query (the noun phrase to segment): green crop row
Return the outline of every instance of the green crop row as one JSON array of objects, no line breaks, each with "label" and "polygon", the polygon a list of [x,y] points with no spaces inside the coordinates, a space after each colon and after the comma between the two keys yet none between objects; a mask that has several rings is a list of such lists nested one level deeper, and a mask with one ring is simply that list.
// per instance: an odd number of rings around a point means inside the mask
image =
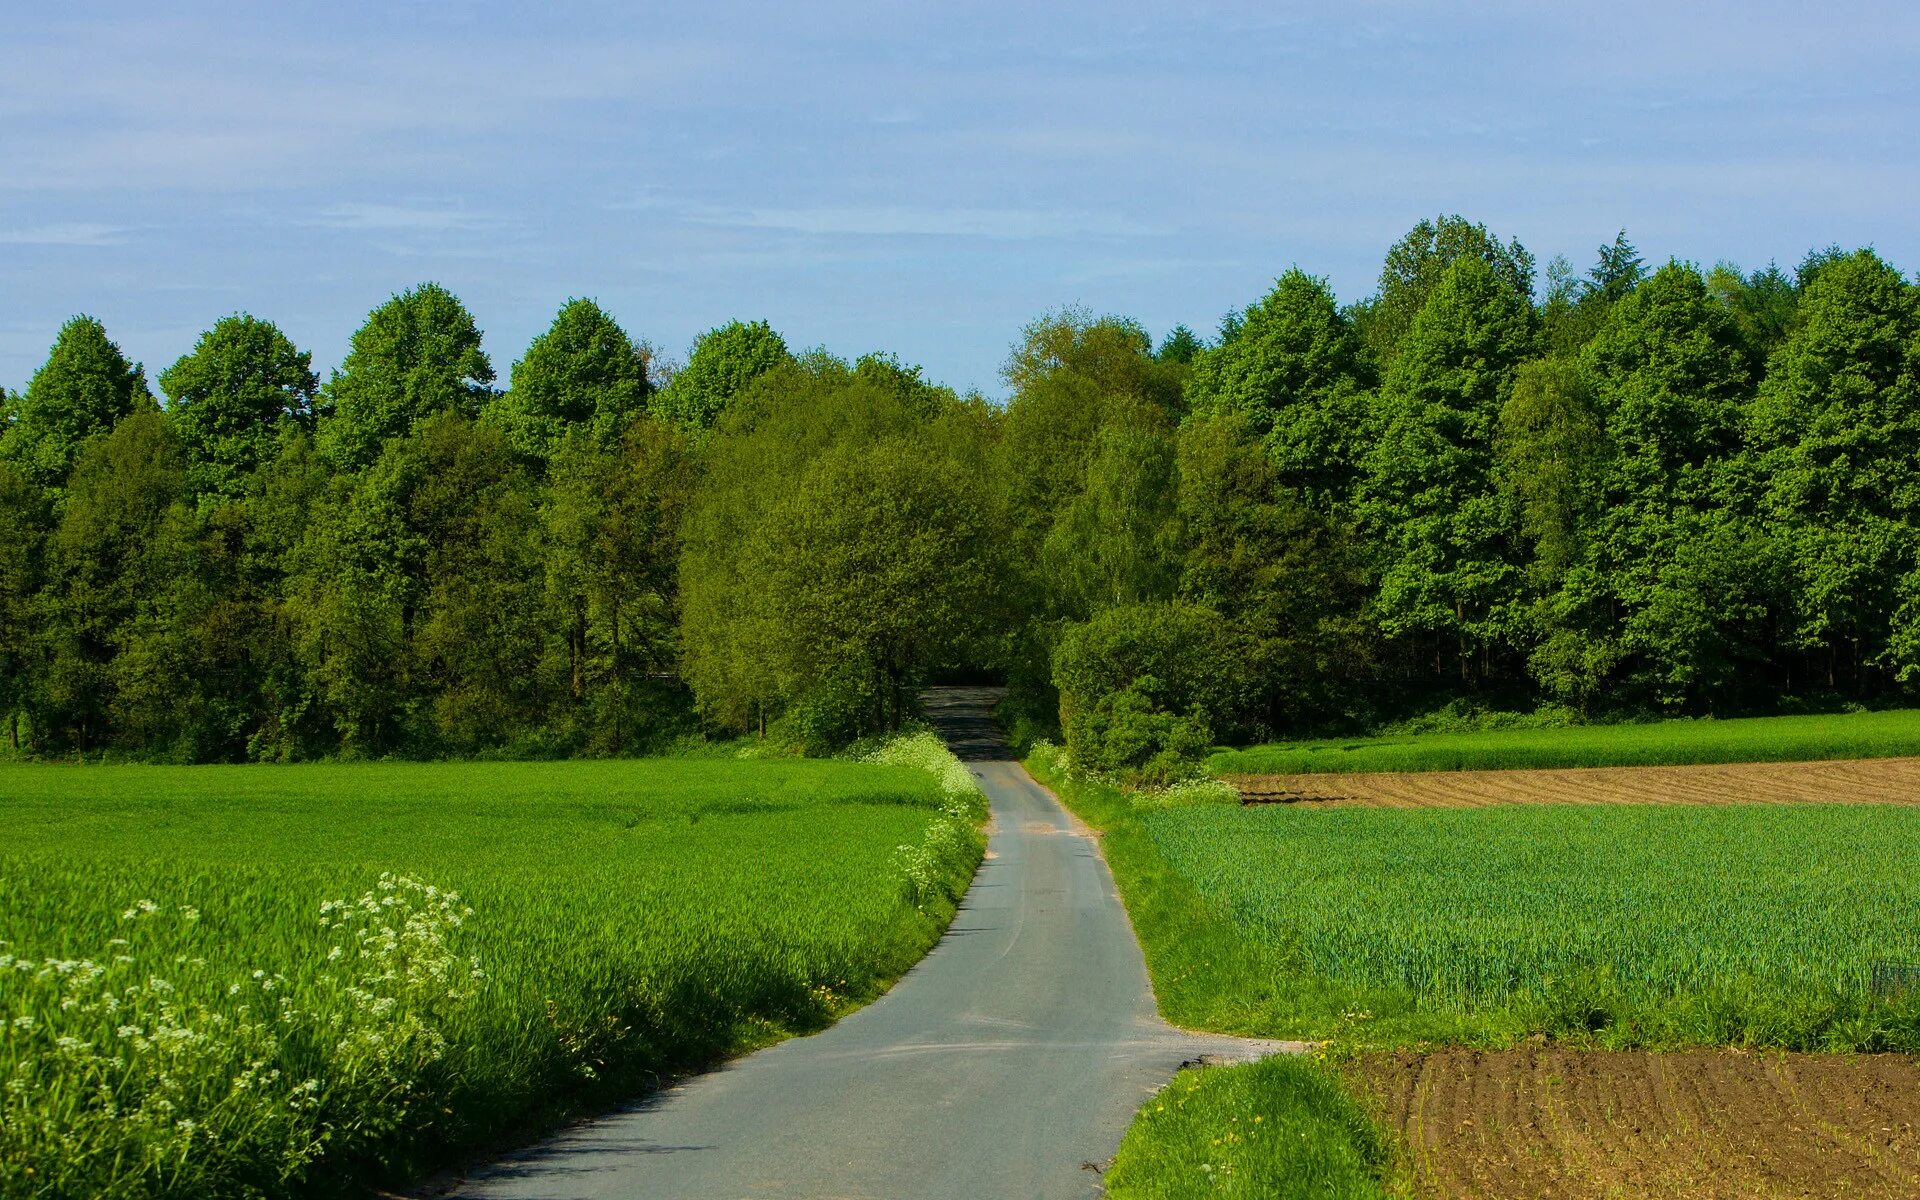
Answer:
[{"label": "green crop row", "polygon": [[1651,723],[1503,729],[1277,743],[1217,752],[1207,762],[1215,774],[1279,774],[1669,765],[1888,757],[1920,754],[1920,709],[1891,711],[1759,718],[1678,720]]},{"label": "green crop row", "polygon": [[687,1068],[825,1021],[880,991],[936,939],[979,858],[978,805],[926,745],[894,749],[894,764],[692,761],[173,768],[0,766],[0,1155],[0,1196],[222,1196],[346,1191],[370,1179],[394,1179],[513,1138]]},{"label": "green crop row", "polygon": [[1065,800],[1106,833],[1103,843],[1140,935],[1164,1013],[1181,1025],[1389,1046],[1425,1040],[1511,1043],[1536,1032],[1619,1046],[1746,1044],[1815,1049],[1920,1049],[1920,995],[1875,997],[1868,978],[1874,961],[1920,961],[1920,882],[1911,869],[1912,847],[1920,843],[1920,810],[1902,806],[1526,806],[1457,810],[1239,808],[1212,804],[1145,810],[1098,781],[1071,778],[1035,759]]}]

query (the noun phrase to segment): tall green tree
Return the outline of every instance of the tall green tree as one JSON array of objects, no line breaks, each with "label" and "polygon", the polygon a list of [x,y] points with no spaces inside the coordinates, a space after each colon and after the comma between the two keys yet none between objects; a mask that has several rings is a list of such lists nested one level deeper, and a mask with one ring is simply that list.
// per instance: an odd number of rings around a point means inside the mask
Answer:
[{"label": "tall green tree", "polygon": [[1187,385],[1187,405],[1195,415],[1237,411],[1263,439],[1281,474],[1282,485],[1300,490],[1323,512],[1348,501],[1363,444],[1364,393],[1374,382],[1371,365],[1357,331],[1339,307],[1326,282],[1294,269],[1282,276],[1263,301],[1245,310],[1232,337],[1196,358]]},{"label": "tall green tree", "polygon": [[1456,214],[1420,221],[1389,250],[1382,268],[1377,294],[1363,310],[1362,330],[1383,370],[1390,366],[1400,342],[1449,267],[1460,257],[1480,258],[1515,294],[1531,299],[1536,265],[1532,254],[1515,238],[1503,243],[1484,226]]},{"label": "tall green tree", "polygon": [[1521,584],[1515,508],[1494,482],[1493,463],[1500,414],[1511,393],[1514,370],[1536,349],[1536,318],[1526,298],[1480,256],[1466,254],[1447,268],[1408,331],[1379,396],[1381,436],[1368,455],[1359,511],[1377,546],[1379,578],[1378,619],[1388,637],[1411,639],[1431,649],[1437,671],[1443,654],[1451,654],[1463,682],[1484,677],[1516,628]]},{"label": "tall green tree", "polygon": [[194,665],[175,635],[179,585],[193,574],[183,551],[188,540],[183,457],[161,414],[154,410],[126,416],[108,436],[89,441],[72,473],[60,522],[48,544],[45,582],[39,598],[46,662],[35,697],[34,726],[52,746],[88,750],[119,744],[137,747],[167,741],[176,730],[176,712],[186,697]]},{"label": "tall green tree", "polygon": [[1648,276],[1644,260],[1623,227],[1612,243],[1599,248],[1595,265],[1590,271],[1585,284],[1587,292],[1607,304],[1618,301]]},{"label": "tall green tree", "polygon": [[1775,567],[1744,487],[1742,409],[1753,389],[1738,329],[1693,266],[1672,261],[1613,304],[1604,327],[1581,355],[1613,453],[1604,483],[1589,586],[1603,591],[1569,603],[1569,611],[1606,612],[1608,626],[1589,631],[1593,661],[1617,663],[1637,696],[1666,707],[1706,709],[1732,701],[1736,682],[1764,654]]},{"label": "tall green tree", "polygon": [[272,323],[239,313],[222,319],[200,338],[194,349],[160,374],[159,383],[170,399],[168,415],[186,455],[189,488],[196,494],[214,500],[235,501],[243,497],[253,473],[276,453],[282,434],[289,427],[312,429],[318,382],[311,368],[311,354],[300,350]]},{"label": "tall green tree", "polygon": [[1519,532],[1526,547],[1530,626],[1523,639],[1530,644],[1530,671],[1550,696],[1560,701],[1586,707],[1611,667],[1610,643],[1592,640],[1587,631],[1605,624],[1603,617],[1576,607],[1597,602],[1602,593],[1594,568],[1594,544],[1612,449],[1597,413],[1586,374],[1577,362],[1557,357],[1522,363],[1515,371],[1512,391],[1500,414],[1494,470],[1497,487],[1515,504]]},{"label": "tall green tree", "polygon": [[1150,410],[1171,424],[1182,405],[1178,368],[1154,360],[1148,337],[1136,322],[1116,317],[1096,317],[1082,310],[1064,309],[1031,322],[1010,354],[1002,374],[1011,388],[993,474],[1005,490],[1005,506],[1012,522],[1012,552],[1017,561],[1035,565],[1056,521],[1085,487],[1089,470],[1100,450],[1102,430],[1122,412],[1129,421]]},{"label": "tall green tree", "polygon": [[1361,716],[1376,657],[1365,612],[1370,583],[1360,545],[1347,519],[1317,512],[1287,486],[1261,440],[1241,414],[1225,413],[1190,418],[1179,432],[1177,502],[1181,557],[1179,598],[1222,615],[1230,632],[1230,653],[1236,665],[1232,712],[1214,714],[1215,735],[1263,738],[1302,733]]},{"label": "tall green tree", "polygon": [[7,462],[0,462],[0,721],[5,723],[9,747],[17,751],[21,745],[20,717],[28,701],[38,655],[35,598],[39,588],[42,554],[47,532],[48,506],[45,493]]},{"label": "tall green tree", "polygon": [[534,340],[524,357],[512,366],[509,390],[486,408],[487,420],[500,426],[516,452],[534,463],[545,463],[575,429],[587,431],[601,447],[616,447],[629,423],[645,410],[651,390],[648,353],[591,299],[571,299],[560,309],[549,329]]},{"label": "tall green tree", "polygon": [[1920,380],[1912,354],[1919,329],[1913,286],[1870,250],[1861,250],[1822,268],[1800,301],[1798,321],[1777,354],[1750,412],[1751,434],[1759,455],[1766,519],[1793,573],[1791,642],[1813,656],[1809,667],[1829,687],[1865,688],[1864,674],[1884,665],[1901,581],[1916,565],[1916,524],[1920,522]]},{"label": "tall green tree", "polygon": [[1174,427],[1170,413],[1144,400],[1116,397],[1098,431],[1078,490],[1057,513],[1039,550],[1038,567],[1057,612],[1082,620],[1102,607],[1171,598],[1178,576]]},{"label": "tall green tree", "polygon": [[1599,509],[1600,489],[1612,452],[1594,408],[1587,379],[1577,364],[1563,359],[1541,359],[1520,364],[1515,370],[1512,389],[1498,419],[1495,472],[1498,484],[1517,500],[1520,529],[1531,549],[1530,572],[1543,590],[1555,588],[1569,570],[1585,558]]},{"label": "tall green tree", "polygon": [[451,292],[437,283],[425,283],[395,296],[371,312],[366,322],[353,335],[347,357],[323,390],[318,440],[321,451],[346,470],[359,470],[377,460],[387,440],[407,436],[426,417],[448,412],[474,418],[492,395],[493,369],[481,346],[481,335],[471,314]]},{"label": "tall green tree", "polygon": [[1170,330],[1153,352],[1157,361],[1182,365],[1190,365],[1206,347],[1197,335],[1185,324],[1177,324]]},{"label": "tall green tree", "polygon": [[609,450],[581,432],[564,442],[552,459],[542,511],[546,597],[564,636],[549,643],[564,648],[565,693],[572,705],[575,743],[592,752],[620,754],[642,736],[673,730],[674,696],[663,696],[657,678],[678,668],[678,592],[679,526],[694,485],[694,463],[682,433],[665,423],[643,418],[630,425],[620,445]]},{"label": "tall green tree", "polygon": [[817,361],[779,369],[728,410],[709,444],[704,481],[688,514],[681,572],[684,664],[704,714],[722,726],[748,727],[766,711],[794,710],[811,745],[898,725],[917,680],[994,615],[997,600],[991,508],[978,502],[977,449],[966,444],[977,425],[958,406],[934,414],[842,366]]},{"label": "tall green tree", "polygon": [[535,494],[500,432],[450,411],[427,418],[408,437],[390,440],[372,468],[336,491],[329,506],[309,525],[289,587],[295,625],[295,644],[315,693],[327,705],[346,750],[358,753],[445,749],[471,750],[525,734],[541,709],[546,611]]},{"label": "tall green tree", "polygon": [[[1111,504],[1084,497],[1091,487],[1123,484],[1128,450],[1148,453],[1134,460],[1148,475],[1154,453],[1149,427],[1172,428],[1182,410],[1181,365],[1155,359],[1149,338],[1136,321],[1069,308],[1046,314],[1025,327],[1002,372],[1013,393],[997,426],[989,474],[1006,532],[1007,591],[1019,616],[1006,633],[1003,660],[1009,676],[1010,706],[1025,721],[1043,729],[1058,720],[1050,659],[1063,622],[1086,616],[1094,593],[1080,584],[1102,573],[1085,560],[1071,530]],[[1130,542],[1135,549],[1151,548],[1162,537],[1163,502],[1157,516],[1136,526],[1142,536]],[[1135,562],[1157,562],[1158,555],[1144,555]]]},{"label": "tall green tree", "polygon": [[746,322],[735,321],[705,332],[697,339],[686,365],[673,376],[655,402],[655,410],[664,418],[694,429],[710,428],[735,397],[763,375],[793,358],[783,338],[764,321]]},{"label": "tall green tree", "polygon": [[10,420],[0,440],[0,455],[42,488],[62,488],[87,442],[110,431],[124,416],[155,407],[140,364],[129,362],[98,320],[89,316],[75,316],[63,326],[44,365],[35,372],[26,389],[11,405]]}]

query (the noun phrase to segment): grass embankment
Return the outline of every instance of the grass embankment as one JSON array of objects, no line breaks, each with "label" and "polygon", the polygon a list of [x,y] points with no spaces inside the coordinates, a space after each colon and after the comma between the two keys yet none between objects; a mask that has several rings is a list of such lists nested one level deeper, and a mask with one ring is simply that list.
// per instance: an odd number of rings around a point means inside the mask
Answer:
[{"label": "grass embankment", "polygon": [[1567,726],[1285,742],[1217,752],[1207,762],[1215,774],[1244,775],[1400,771],[1441,771],[1795,761],[1920,755],[1920,709],[1881,712],[1756,718],[1683,720],[1643,724]]},{"label": "grass embankment", "polygon": [[1391,1171],[1389,1143],[1351,1095],[1321,1067],[1299,1058],[1278,1057],[1240,1067],[1185,1070],[1141,1109],[1104,1177],[1107,1196],[1120,1200],[1168,1200],[1225,1195],[1278,1200],[1341,1198],[1371,1200],[1389,1195],[1384,1183]]},{"label": "grass embankment", "polygon": [[[1331,1054],[1436,1042],[1502,1046],[1539,1034],[1574,1045],[1644,1047],[1733,1044],[1827,1050],[1920,1049],[1920,997],[1890,1005],[1867,994],[1867,965],[1875,958],[1920,958],[1920,888],[1905,864],[1920,834],[1920,813],[1911,808],[1759,805],[1716,808],[1552,806],[1465,810],[1325,810],[1227,805],[1145,807],[1101,782],[1066,777],[1056,762],[1038,755],[1031,765],[1081,816],[1104,832],[1103,846],[1139,933],[1163,1014],[1178,1024],[1244,1034],[1328,1040]],[[1253,1077],[1263,1102],[1322,1134],[1339,1161],[1374,1162],[1325,1092],[1267,1087]],[[1126,1174],[1214,1148],[1219,1128],[1198,1144],[1180,1124],[1154,1123],[1144,1111],[1113,1170]],[[1233,1105],[1236,1068],[1203,1077]]]},{"label": "grass embankment", "polygon": [[935,942],[979,859],[981,804],[958,765],[925,738],[891,757],[934,768],[830,762],[675,761],[181,768],[5,766],[0,774],[0,1051],[0,1193],[9,1196],[213,1196],[347,1191],[359,1181],[397,1178],[527,1133],[683,1070],[821,1023],[879,992]]}]

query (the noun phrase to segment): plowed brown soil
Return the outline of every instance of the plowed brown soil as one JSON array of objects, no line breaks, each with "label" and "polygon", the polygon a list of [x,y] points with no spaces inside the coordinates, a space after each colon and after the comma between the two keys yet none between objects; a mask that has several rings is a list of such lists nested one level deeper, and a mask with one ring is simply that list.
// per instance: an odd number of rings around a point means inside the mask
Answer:
[{"label": "plowed brown soil", "polygon": [[1920,757],[1860,760],[1658,767],[1622,767],[1483,771],[1227,776],[1249,802],[1376,807],[1468,807],[1510,804],[1575,803],[1612,804],[1627,803],[1715,804],[1757,802],[1920,803]]},{"label": "plowed brown soil", "polygon": [[1668,1053],[1586,1051],[1546,1047],[1501,1052],[1454,1048],[1368,1057],[1348,1066],[1353,1085],[1402,1136],[1419,1196],[1454,1200],[1598,1200],[1619,1197],[1755,1198],[1844,1197],[1909,1200],[1920,1195],[1920,1060],[1894,1055],[1831,1056],[1706,1050]]}]

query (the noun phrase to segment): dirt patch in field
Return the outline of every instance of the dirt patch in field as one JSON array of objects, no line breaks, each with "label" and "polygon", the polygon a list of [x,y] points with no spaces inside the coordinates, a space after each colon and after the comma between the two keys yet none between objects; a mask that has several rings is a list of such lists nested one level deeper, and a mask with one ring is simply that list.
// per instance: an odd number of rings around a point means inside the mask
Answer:
[{"label": "dirt patch in field", "polygon": [[1401,1136],[1419,1196],[1482,1200],[1597,1200],[1618,1197],[1754,1198],[1843,1197],[1907,1200],[1920,1195],[1920,1060],[1894,1055],[1835,1056],[1703,1050],[1666,1053],[1585,1051],[1546,1047],[1502,1052],[1454,1048],[1368,1057],[1346,1068],[1353,1086]]},{"label": "dirt patch in field", "polygon": [[1376,807],[1470,807],[1509,804],[1574,803],[1610,804],[1635,803],[1704,804],[1783,802],[1920,804],[1920,757],[1861,760],[1682,766],[1428,772],[1226,776],[1247,802]]}]

